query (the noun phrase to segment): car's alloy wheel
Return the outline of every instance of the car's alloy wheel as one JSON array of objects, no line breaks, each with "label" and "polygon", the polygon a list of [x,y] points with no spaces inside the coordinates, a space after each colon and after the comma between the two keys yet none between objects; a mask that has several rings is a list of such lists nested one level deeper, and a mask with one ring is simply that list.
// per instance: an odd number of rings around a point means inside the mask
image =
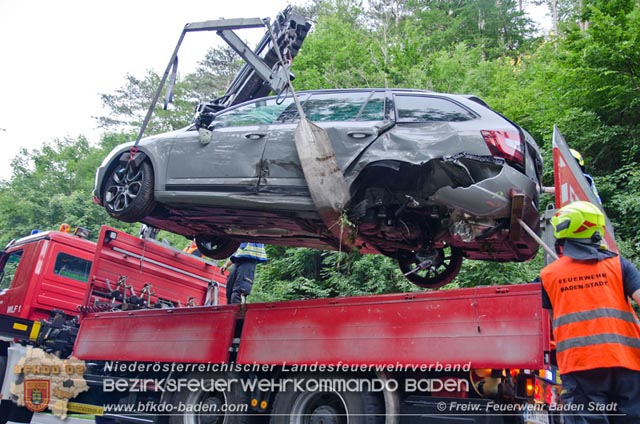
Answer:
[{"label": "car's alloy wheel", "polygon": [[199,251],[206,256],[213,259],[224,259],[229,257],[237,250],[241,243],[225,238],[211,238],[203,236],[196,236],[195,239],[196,245]]},{"label": "car's alloy wheel", "polygon": [[432,248],[414,252],[405,252],[398,257],[399,267],[407,279],[418,286],[424,288],[438,288],[452,281],[456,277],[460,270],[463,259],[463,254],[461,250],[452,246],[447,245],[442,248]]},{"label": "car's alloy wheel", "polygon": [[154,183],[154,178],[153,169],[151,165],[148,161],[144,161],[137,167],[132,163],[125,165],[118,164],[111,172],[104,187],[103,194],[103,199],[105,208],[109,215],[121,221],[128,222],[136,222],[140,221],[151,213],[155,206],[154,191],[153,187]]}]

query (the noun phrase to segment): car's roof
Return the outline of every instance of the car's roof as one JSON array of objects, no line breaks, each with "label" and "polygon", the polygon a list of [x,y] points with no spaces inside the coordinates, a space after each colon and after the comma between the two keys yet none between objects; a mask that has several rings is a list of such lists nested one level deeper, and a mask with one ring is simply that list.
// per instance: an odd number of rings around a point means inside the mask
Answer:
[{"label": "car's roof", "polygon": [[430,90],[410,88],[383,88],[376,87],[372,88],[344,88],[326,89],[304,90],[298,91],[298,93],[307,93],[311,94],[318,93],[347,93],[370,92],[374,91],[381,92],[404,93],[429,94],[445,96],[472,98],[477,98],[477,96],[452,93],[443,93]]},{"label": "car's roof", "polygon": [[[470,101],[474,103],[485,107],[492,110],[490,106],[482,99],[475,95],[468,94],[448,93],[438,92],[430,90],[410,88],[382,88],[378,87],[368,88],[361,88],[341,88],[325,89],[303,90],[295,92],[299,95],[308,94],[324,94],[359,93],[384,92],[394,94],[427,94],[437,96],[446,97],[454,99]],[[272,96],[264,97],[263,99],[281,98],[283,96],[273,95]],[[253,99],[244,103],[246,103],[254,101],[259,99]],[[290,97],[290,93],[287,93],[286,97]]]}]

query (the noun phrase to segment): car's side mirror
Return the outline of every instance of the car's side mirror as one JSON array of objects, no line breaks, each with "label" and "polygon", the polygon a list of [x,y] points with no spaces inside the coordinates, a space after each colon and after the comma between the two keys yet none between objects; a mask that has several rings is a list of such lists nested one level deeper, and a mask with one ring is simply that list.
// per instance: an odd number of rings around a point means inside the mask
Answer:
[{"label": "car's side mirror", "polygon": [[215,122],[210,122],[212,123],[205,128],[203,127],[198,127],[199,138],[201,145],[205,145],[211,142],[213,136],[213,132],[219,125],[219,123]]},{"label": "car's side mirror", "polygon": [[212,138],[213,134],[212,130],[205,128],[198,128],[199,140],[201,145],[206,145],[210,143]]}]

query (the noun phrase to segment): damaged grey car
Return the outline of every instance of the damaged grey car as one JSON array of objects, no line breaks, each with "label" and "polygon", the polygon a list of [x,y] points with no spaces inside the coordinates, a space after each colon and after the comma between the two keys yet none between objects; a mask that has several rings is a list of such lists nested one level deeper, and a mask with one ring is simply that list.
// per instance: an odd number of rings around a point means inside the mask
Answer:
[{"label": "damaged grey car", "polygon": [[[535,141],[525,130],[494,111],[477,97],[403,89],[349,89],[298,92],[305,116],[327,132],[348,187],[350,199],[344,218],[355,230],[355,245],[364,253],[380,253],[396,259],[407,278],[421,287],[436,288],[448,283],[458,274],[463,258],[497,261],[527,261],[537,254],[537,242],[517,224],[522,221],[535,231],[539,231],[538,198],[541,186],[542,159]],[[292,97],[278,96],[255,99],[213,114],[206,123],[209,137],[201,137],[195,124],[180,130],[142,139],[132,152],[132,143],[116,147],[103,162],[97,172],[94,198],[112,217],[125,222],[140,222],[194,239],[203,253],[215,259],[229,257],[242,241],[336,250],[344,247],[323,222],[311,199],[295,146],[294,132],[300,118]]]}]

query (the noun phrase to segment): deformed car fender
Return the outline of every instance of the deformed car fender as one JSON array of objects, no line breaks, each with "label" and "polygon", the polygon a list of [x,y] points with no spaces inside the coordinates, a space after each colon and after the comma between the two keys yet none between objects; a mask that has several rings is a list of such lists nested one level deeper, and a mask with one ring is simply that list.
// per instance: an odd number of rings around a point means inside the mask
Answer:
[{"label": "deformed car fender", "polygon": [[431,196],[431,200],[453,209],[460,210],[477,217],[498,219],[509,217],[511,212],[512,194],[511,190],[516,188],[524,193],[529,198],[535,198],[536,184],[528,177],[508,165],[504,165],[498,175],[483,180],[469,186],[453,188],[449,186],[442,187]]},{"label": "deformed car fender", "polygon": [[[133,162],[133,166],[137,167],[148,157],[146,153],[142,151],[131,149],[129,151],[122,153],[119,159],[120,163],[124,165],[131,161]],[[131,156],[133,152],[133,157]]]}]

